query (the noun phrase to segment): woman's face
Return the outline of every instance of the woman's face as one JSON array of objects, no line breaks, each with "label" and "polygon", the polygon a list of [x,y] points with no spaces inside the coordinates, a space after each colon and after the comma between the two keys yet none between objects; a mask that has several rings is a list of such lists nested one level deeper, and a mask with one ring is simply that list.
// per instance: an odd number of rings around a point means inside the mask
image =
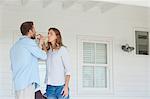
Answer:
[{"label": "woman's face", "polygon": [[49,30],[51,31],[48,31],[48,42],[52,42],[56,41],[57,37],[55,32],[53,30]]}]

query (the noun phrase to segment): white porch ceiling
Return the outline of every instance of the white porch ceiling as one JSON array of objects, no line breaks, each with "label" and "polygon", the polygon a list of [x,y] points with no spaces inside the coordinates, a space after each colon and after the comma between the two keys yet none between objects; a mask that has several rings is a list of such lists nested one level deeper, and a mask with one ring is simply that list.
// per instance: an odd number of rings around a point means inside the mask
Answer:
[{"label": "white porch ceiling", "polygon": [[0,0],[0,6],[4,6],[13,5],[25,6],[31,3],[32,2],[38,2],[42,3],[43,7],[43,8],[47,8],[46,7],[51,5],[51,3],[56,2],[61,2],[62,4],[62,8],[64,9],[68,9],[77,4],[80,4],[82,6],[83,10],[83,11],[87,11],[93,8],[97,7],[102,11],[100,12],[104,13],[108,11],[121,4],[129,5],[140,6],[146,7],[150,7],[150,1],[148,0]]},{"label": "white porch ceiling", "polygon": [[130,5],[141,6],[146,7],[150,7],[150,0],[91,0],[94,1],[102,1],[114,3],[123,4]]},{"label": "white porch ceiling", "polygon": [[9,3],[15,2],[18,3],[22,3],[20,4],[25,5],[32,1],[36,1],[37,2],[38,1],[43,2],[44,8],[46,6],[53,1],[61,1],[65,2],[66,5],[69,6],[69,4],[72,4],[72,2],[87,2],[85,1],[90,2],[88,1],[95,2],[101,2],[102,1],[112,3],[124,4],[129,5],[141,6],[146,7],[150,7],[150,1],[148,0],[0,0],[0,4]]}]

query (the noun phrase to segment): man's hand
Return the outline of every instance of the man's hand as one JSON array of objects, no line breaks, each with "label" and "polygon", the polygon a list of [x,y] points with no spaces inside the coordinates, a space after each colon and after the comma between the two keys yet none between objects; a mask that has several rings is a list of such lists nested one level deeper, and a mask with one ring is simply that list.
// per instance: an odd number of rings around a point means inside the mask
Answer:
[{"label": "man's hand", "polygon": [[36,39],[40,40],[41,34],[37,34],[36,37]]}]

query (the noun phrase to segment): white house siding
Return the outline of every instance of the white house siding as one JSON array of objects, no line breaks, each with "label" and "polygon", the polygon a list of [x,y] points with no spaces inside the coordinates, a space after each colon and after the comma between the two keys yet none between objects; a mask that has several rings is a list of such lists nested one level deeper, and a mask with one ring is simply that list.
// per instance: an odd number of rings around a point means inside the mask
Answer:
[{"label": "white house siding", "polygon": [[[1,32],[0,37],[0,99],[14,99],[13,95],[13,91],[11,74],[10,69],[9,50],[13,42],[13,38],[15,38],[15,33],[19,32],[19,28],[21,23],[27,20],[34,20],[37,31],[46,35],[47,31],[49,27],[56,27],[62,31],[62,33],[64,44],[68,46],[69,51],[71,55],[71,59],[73,71],[70,86],[72,99],[149,99],[149,91],[150,85],[148,81],[150,77],[149,60],[150,62],[149,56],[140,56],[135,54],[135,50],[130,53],[123,52],[121,49],[121,45],[127,43],[131,45],[131,46],[135,46],[135,37],[134,30],[135,28],[142,29],[149,29],[148,23],[149,23],[148,19],[150,16],[148,13],[149,8],[130,6],[117,6],[114,8],[103,13],[96,7],[86,12],[83,11],[81,5],[77,4],[68,9],[62,9],[61,4],[57,3],[51,3],[47,8],[42,8],[41,4],[33,3],[34,4],[29,4],[23,7],[21,6],[12,6],[10,5],[1,9],[0,18],[1,23],[0,24],[0,28]],[[111,37],[113,40],[113,94],[109,95],[83,96],[78,95],[77,83],[78,79],[77,78],[77,70],[78,72],[77,63],[77,35],[92,35],[102,37]],[[41,74],[44,73],[44,69],[41,67]],[[41,82],[43,83],[43,79]]]}]

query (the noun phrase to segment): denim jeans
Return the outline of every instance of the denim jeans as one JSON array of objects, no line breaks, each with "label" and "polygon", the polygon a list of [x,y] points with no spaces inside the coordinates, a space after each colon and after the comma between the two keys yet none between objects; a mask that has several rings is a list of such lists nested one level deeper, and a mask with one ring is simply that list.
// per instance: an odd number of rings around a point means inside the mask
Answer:
[{"label": "denim jeans", "polygon": [[67,97],[63,97],[62,95],[62,91],[64,87],[64,85],[60,86],[57,86],[47,85],[46,92],[47,99],[69,99],[69,94]]}]

